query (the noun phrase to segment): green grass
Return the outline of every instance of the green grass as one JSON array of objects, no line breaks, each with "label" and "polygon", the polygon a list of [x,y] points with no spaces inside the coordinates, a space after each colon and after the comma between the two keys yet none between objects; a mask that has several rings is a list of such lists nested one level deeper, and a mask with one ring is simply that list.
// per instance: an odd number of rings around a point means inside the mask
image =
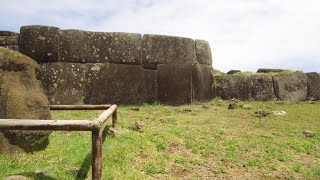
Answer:
[{"label": "green grass", "polygon": [[[253,106],[252,110],[237,109],[233,110],[227,110],[228,102],[215,99],[205,105],[209,108],[203,108],[202,104],[188,105],[176,107],[158,104],[135,106],[119,106],[118,113],[119,122],[118,126],[119,136],[107,136],[103,146],[103,179],[179,179],[183,177],[191,179],[217,178],[226,179],[238,178],[243,179],[320,179],[320,101],[313,105],[305,102],[286,104],[276,104],[272,102],[242,102],[238,104],[249,104]],[[13,174],[24,174],[41,179],[73,179],[91,175],[90,166],[91,139],[90,132],[53,132],[50,138],[50,144],[46,150],[29,154],[17,154],[12,156],[0,155],[0,179]],[[52,111],[54,119],[92,119],[102,111]],[[289,114],[285,116],[271,116],[259,119],[253,113],[259,109],[270,111],[277,110],[284,110]],[[145,125],[144,132],[135,131],[132,127],[135,121],[143,121]],[[311,138],[304,137],[302,131],[307,129],[316,132],[316,136]],[[69,169],[82,167],[82,173],[73,172]],[[131,107],[139,107],[140,111],[132,111]]]}]

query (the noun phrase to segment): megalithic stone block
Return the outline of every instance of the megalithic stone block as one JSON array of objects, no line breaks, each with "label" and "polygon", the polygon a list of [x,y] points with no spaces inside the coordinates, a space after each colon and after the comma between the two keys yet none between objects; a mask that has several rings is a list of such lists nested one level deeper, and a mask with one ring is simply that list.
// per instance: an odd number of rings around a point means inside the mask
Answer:
[{"label": "megalithic stone block", "polygon": [[306,100],[307,94],[307,77],[305,74],[301,73],[295,73],[291,74],[280,74],[273,76],[275,94],[278,99],[285,101],[302,101]]},{"label": "megalithic stone block", "polygon": [[143,37],[143,41],[142,45],[143,51],[143,63],[152,64],[168,64],[172,63],[181,64],[194,64],[196,61],[195,43],[193,39],[178,37],[171,36],[157,35],[145,34]]},{"label": "megalithic stone block", "polygon": [[19,36],[0,36],[0,45],[16,45],[18,44]]},{"label": "megalithic stone block", "polygon": [[212,66],[212,55],[210,46],[208,42],[204,40],[195,40],[196,50],[196,58],[198,63],[201,64],[205,64],[211,66]]},{"label": "megalithic stone block", "polygon": [[41,78],[45,93],[47,96],[50,104],[83,104],[83,89],[85,78],[86,67],[84,64],[76,63],[41,63],[40,68],[42,73]]},{"label": "megalithic stone block", "polygon": [[22,26],[20,29],[20,35],[19,42],[20,52],[32,58],[38,62],[38,63],[47,62],[57,62],[58,60],[59,44],[59,40],[60,32],[59,28],[47,26]]},{"label": "megalithic stone block", "polygon": [[129,33],[119,33],[97,32],[93,32],[77,30],[63,30],[60,37],[61,45],[60,56],[59,61],[62,62],[85,63],[106,63],[129,64],[141,64],[141,49],[142,39],[141,34]]},{"label": "megalithic stone block", "polygon": [[10,31],[0,31],[0,36],[15,36],[20,35],[18,33]]},{"label": "megalithic stone block", "polygon": [[308,79],[307,80],[307,99],[312,100],[320,100],[320,76],[319,74],[315,72],[310,72],[312,73],[306,73]]},{"label": "megalithic stone block", "polygon": [[158,98],[160,102],[176,105],[188,104],[192,102],[192,70],[193,68],[191,64],[160,64],[162,65],[158,65],[157,77],[158,89]]},{"label": "megalithic stone block", "polygon": [[87,65],[88,71],[86,74],[85,91],[84,102],[87,104],[111,104],[115,103],[120,104],[141,104],[149,101],[154,101],[156,98],[156,71],[143,69],[140,65],[115,64],[101,63],[96,63],[94,64]]},{"label": "megalithic stone block", "polygon": [[214,93],[212,89],[213,83],[213,76],[212,72],[213,68],[210,66],[202,64],[198,64],[193,66],[192,76],[192,80],[193,100],[194,101],[198,102],[211,100],[214,96]]},{"label": "megalithic stone block", "polygon": [[267,75],[252,75],[250,76],[251,80],[251,88],[250,99],[258,101],[266,101],[271,100],[275,98],[274,92],[274,88],[273,81],[272,77]]},{"label": "megalithic stone block", "polygon": [[213,85],[216,96],[219,97],[224,100],[228,100],[234,98],[242,100],[246,100],[250,99],[251,81],[251,80],[250,76],[240,75],[227,75],[223,76],[215,76],[214,79],[215,80],[214,85]]}]

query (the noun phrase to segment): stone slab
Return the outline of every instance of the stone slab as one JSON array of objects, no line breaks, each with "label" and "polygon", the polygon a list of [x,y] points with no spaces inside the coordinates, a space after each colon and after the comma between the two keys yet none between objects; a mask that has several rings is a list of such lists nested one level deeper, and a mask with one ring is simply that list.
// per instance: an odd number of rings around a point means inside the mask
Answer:
[{"label": "stone slab", "polygon": [[251,79],[250,76],[242,75],[226,75],[224,76],[215,76],[214,78],[214,82],[215,80],[213,87],[214,87],[214,91],[217,97],[219,97],[224,100],[228,100],[234,98],[241,100],[249,100],[250,98]]},{"label": "stone slab", "polygon": [[17,45],[19,40],[19,36],[0,36],[0,45]]},{"label": "stone slab", "polygon": [[213,89],[212,91],[213,80],[213,76],[212,72],[213,68],[211,66],[200,64],[198,64],[193,66],[192,79],[193,98],[193,102],[198,102],[207,101],[211,100],[214,96]]},{"label": "stone slab", "polygon": [[198,63],[200,64],[204,64],[212,66],[212,55],[209,43],[207,42],[209,41],[201,40],[197,40],[196,38],[195,42],[196,48],[196,58]]},{"label": "stone slab", "polygon": [[192,69],[193,69],[192,65],[184,64],[186,65],[178,64],[160,64],[162,65],[158,65],[157,75],[158,91],[158,98],[160,102],[167,103],[173,105],[177,105],[188,104],[192,102]]},{"label": "stone slab", "polygon": [[94,64],[87,64],[88,73],[86,73],[85,91],[84,102],[87,104],[114,104],[112,103],[121,104],[141,104],[147,102],[154,101],[156,98],[156,71],[143,69],[140,65],[115,64],[103,63],[96,63]]},{"label": "stone slab", "polygon": [[252,75],[250,76],[251,80],[251,86],[250,91],[251,91],[250,95],[250,99],[257,101],[266,101],[271,100],[275,98],[273,80],[271,76],[263,75]]},{"label": "stone slab", "polygon": [[59,28],[47,26],[22,26],[20,29],[20,33],[19,44],[20,52],[32,58],[38,62],[38,63],[47,62],[57,62],[58,60],[59,44],[59,40],[60,32]]},{"label": "stone slab", "polygon": [[302,101],[306,100],[307,94],[307,77],[305,74],[301,73],[295,73],[291,74],[281,74],[273,76],[275,94],[277,98],[283,101]]},{"label": "stone slab", "polygon": [[257,71],[257,73],[265,73],[278,72],[285,71],[285,69],[279,69],[265,68],[259,68]]},{"label": "stone slab", "polygon": [[320,76],[319,74],[315,72],[310,72],[312,73],[306,73],[308,79],[307,80],[307,99],[312,100],[320,100]]},{"label": "stone slab", "polygon": [[117,33],[99,32],[95,32],[76,30],[63,30],[60,37],[61,43],[60,57],[58,61],[62,62],[85,63],[107,63],[132,64],[141,64],[141,47],[142,39],[141,34],[129,33]]},{"label": "stone slab", "polygon": [[143,57],[142,59],[143,63],[152,64],[168,64],[172,63],[181,64],[194,64],[196,61],[195,43],[193,39],[179,37],[159,35],[145,34],[143,37],[142,47],[143,51]]},{"label": "stone slab", "polygon": [[76,63],[64,63],[58,62],[60,63],[44,63],[40,64],[40,68],[42,73],[41,78],[45,93],[47,96],[50,104],[65,104],[69,105],[74,104],[83,104],[83,89],[85,78],[86,67],[84,64]]}]

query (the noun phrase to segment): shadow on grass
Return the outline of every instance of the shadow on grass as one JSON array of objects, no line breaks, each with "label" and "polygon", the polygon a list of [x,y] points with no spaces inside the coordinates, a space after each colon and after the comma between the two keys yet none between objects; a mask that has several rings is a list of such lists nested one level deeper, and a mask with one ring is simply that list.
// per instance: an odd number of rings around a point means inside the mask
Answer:
[{"label": "shadow on grass", "polygon": [[[89,153],[88,153],[81,166],[77,175],[75,179],[78,180],[82,180],[86,178],[91,166],[92,158],[92,151]],[[107,126],[104,130],[102,136],[102,144],[103,144],[106,138],[108,129],[109,127]]]}]

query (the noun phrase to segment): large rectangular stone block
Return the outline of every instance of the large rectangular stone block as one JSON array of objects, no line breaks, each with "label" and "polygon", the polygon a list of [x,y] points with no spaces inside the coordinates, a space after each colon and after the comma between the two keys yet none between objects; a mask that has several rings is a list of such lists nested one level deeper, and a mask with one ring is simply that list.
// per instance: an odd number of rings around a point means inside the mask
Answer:
[{"label": "large rectangular stone block", "polygon": [[246,100],[250,99],[251,80],[250,76],[240,75],[228,75],[224,76],[215,76],[214,79],[214,85],[213,85],[216,96],[219,97],[224,100],[228,100],[234,98],[241,100]]},{"label": "large rectangular stone block", "polygon": [[176,105],[188,104],[192,102],[192,69],[193,69],[192,65],[188,64],[183,65],[181,64],[160,64],[162,65],[158,65],[157,77],[158,89],[158,98],[160,102]]},{"label": "large rectangular stone block", "polygon": [[47,96],[50,104],[83,104],[83,86],[85,79],[86,66],[82,64],[78,63],[40,63],[41,73],[41,79],[45,93]]},{"label": "large rectangular stone block", "polygon": [[306,73],[308,79],[307,80],[307,99],[312,100],[320,100],[320,76],[319,74],[315,72],[310,72],[312,73]]},{"label": "large rectangular stone block", "polygon": [[198,102],[211,100],[214,96],[213,90],[212,89],[213,81],[213,77],[212,70],[213,70],[211,66],[200,64],[198,64],[193,66],[192,77],[192,87],[193,93],[192,91],[193,97],[193,101],[197,101]]},{"label": "large rectangular stone block", "polygon": [[156,99],[156,95],[155,91],[156,87],[156,71],[148,70],[143,69],[140,65],[113,64],[105,63],[96,63],[94,64],[87,64],[88,72],[86,73],[85,92],[84,102],[87,104],[110,104],[114,103],[121,104],[141,104]]},{"label": "large rectangular stone block", "polygon": [[306,100],[307,92],[307,77],[305,74],[301,73],[296,73],[292,74],[281,74],[273,76],[275,94],[278,99],[285,101],[302,101]]},{"label": "large rectangular stone block", "polygon": [[16,45],[18,44],[19,36],[0,36],[0,45]]},{"label": "large rectangular stone block", "polygon": [[208,42],[204,40],[195,40],[196,50],[196,58],[198,63],[202,64],[206,64],[212,66],[212,56],[210,46]]},{"label": "large rectangular stone block", "polygon": [[60,56],[59,61],[64,62],[91,63],[107,63],[132,64],[141,64],[141,48],[142,38],[140,34],[130,33],[117,33],[97,32],[93,32],[77,30],[63,30],[60,37],[61,45]]},{"label": "large rectangular stone block", "polygon": [[273,80],[271,76],[263,75],[252,75],[250,76],[251,80],[250,97],[250,99],[258,101],[266,101],[271,100],[275,98]]},{"label": "large rectangular stone block", "polygon": [[59,28],[46,26],[22,26],[20,29],[20,35],[19,42],[20,52],[30,57],[35,60],[39,63],[46,62],[58,62],[59,40],[60,32]]},{"label": "large rectangular stone block", "polygon": [[143,41],[142,45],[143,51],[143,63],[152,64],[168,64],[172,63],[181,64],[194,64],[196,61],[195,43],[193,39],[178,37],[171,36],[157,35],[145,34],[143,37]]},{"label": "large rectangular stone block", "polygon": [[17,36],[18,34],[19,33],[8,31],[0,31],[0,36]]}]

